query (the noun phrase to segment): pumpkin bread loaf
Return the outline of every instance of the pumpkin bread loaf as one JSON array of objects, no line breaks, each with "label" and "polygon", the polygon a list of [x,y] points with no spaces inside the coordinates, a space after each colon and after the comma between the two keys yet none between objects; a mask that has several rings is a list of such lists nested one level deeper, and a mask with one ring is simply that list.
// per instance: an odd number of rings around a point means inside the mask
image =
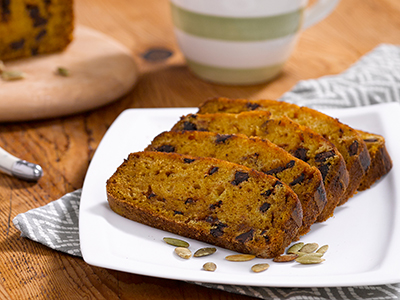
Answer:
[{"label": "pumpkin bread loaf", "polygon": [[223,135],[211,132],[191,131],[185,131],[181,132],[164,132],[157,136],[145,150],[149,151],[172,152],[194,156],[207,157],[212,157],[225,160],[245,166],[275,177],[288,185],[297,195],[301,203],[303,212],[303,222],[298,235],[304,235],[309,231],[312,224],[316,221],[317,217],[322,211],[326,203],[326,196],[321,174],[318,169],[296,158],[281,148],[270,142],[257,137],[249,138],[244,135]]},{"label": "pumpkin bread loaf", "polygon": [[218,98],[211,99],[200,105],[199,113],[210,113],[221,112],[238,113],[244,111],[265,110],[271,113],[272,117],[277,117],[286,116],[298,123],[308,127],[325,137],[335,145],[342,155],[346,163],[346,166],[349,173],[350,182],[346,191],[339,201],[339,205],[344,204],[351,197],[355,194],[370,164],[370,156],[366,145],[359,133],[354,129],[323,113],[307,107],[300,107],[296,105],[285,102],[273,100],[255,100],[235,99]]},{"label": "pumpkin bread loaf", "polygon": [[73,1],[71,0],[3,0],[0,4],[0,60],[6,60],[32,56],[40,54],[51,53],[63,50],[72,40],[72,36],[74,24],[73,7]]},{"label": "pumpkin bread loaf", "polygon": [[349,180],[344,161],[342,157],[334,145],[318,134],[314,132],[307,127],[300,125],[286,117],[278,119],[270,119],[270,113],[262,111],[252,111],[235,114],[224,113],[206,114],[191,114],[184,116],[173,126],[172,131],[209,131],[221,134],[243,134],[247,136],[255,136],[268,140],[284,149],[292,155],[319,169],[323,179],[327,198],[327,202],[323,210],[317,217],[317,221],[321,222],[326,220],[333,215],[335,209],[341,196],[345,191]]},{"label": "pumpkin bread loaf", "polygon": [[285,184],[276,178],[237,164],[213,158],[201,158],[171,153],[146,151],[131,154],[107,181],[107,196],[110,207],[114,212],[132,220],[160,229],[243,253],[253,254],[259,257],[268,258],[279,256],[297,235],[302,222],[302,212],[301,205],[295,193]]},{"label": "pumpkin bread loaf", "polygon": [[380,135],[357,130],[363,139],[367,146],[371,159],[371,164],[369,168],[363,178],[358,188],[358,191],[362,191],[367,189],[371,187],[375,182],[388,173],[391,169],[393,165],[392,161],[388,152],[386,148],[385,141],[384,137]]}]

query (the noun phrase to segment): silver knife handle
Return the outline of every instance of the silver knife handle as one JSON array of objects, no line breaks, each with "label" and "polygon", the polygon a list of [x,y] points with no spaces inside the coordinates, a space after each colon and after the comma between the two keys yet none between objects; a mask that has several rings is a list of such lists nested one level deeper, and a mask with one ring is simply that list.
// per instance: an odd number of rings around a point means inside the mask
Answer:
[{"label": "silver knife handle", "polygon": [[30,181],[37,181],[42,177],[43,173],[42,169],[39,165],[22,160],[12,155],[0,147],[0,171],[7,174],[18,178],[23,180]]}]

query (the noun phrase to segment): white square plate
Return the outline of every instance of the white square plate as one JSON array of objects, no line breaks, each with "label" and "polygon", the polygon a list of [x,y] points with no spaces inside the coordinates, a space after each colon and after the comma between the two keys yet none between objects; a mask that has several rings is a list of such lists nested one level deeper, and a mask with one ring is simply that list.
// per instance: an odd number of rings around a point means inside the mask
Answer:
[{"label": "white square plate", "polygon": [[[351,286],[385,284],[400,282],[400,205],[398,164],[400,160],[400,135],[398,130],[400,126],[400,104],[393,103],[358,108],[324,111],[328,114],[355,128],[383,135],[386,139],[387,148],[392,158],[394,166],[390,173],[368,190],[357,194],[344,205],[336,209],[334,217],[323,223],[314,224],[311,231],[300,239],[305,242],[316,242],[321,245],[328,244],[330,248],[324,257],[326,261],[317,265],[301,265],[297,263],[275,263],[270,260],[258,259],[248,262],[229,262],[223,258],[234,252],[221,248],[212,256],[185,260],[173,254],[174,247],[162,242],[163,237],[179,237],[173,234],[149,227],[126,219],[111,211],[106,200],[106,182],[116,169],[131,152],[142,151],[158,133],[169,130],[178,120],[180,116],[196,112],[197,108],[140,109],[130,109],[123,112],[112,125],[101,142],[90,165],[84,182],[80,208],[80,238],[83,257],[88,264],[132,273],[165,278],[209,283],[260,286],[293,287]],[[253,273],[249,270],[254,263],[267,262],[271,267],[263,273]],[[207,260],[217,263],[217,270],[213,272],[202,271],[202,266]],[[185,238],[191,244],[190,249],[195,250],[208,244]]]}]

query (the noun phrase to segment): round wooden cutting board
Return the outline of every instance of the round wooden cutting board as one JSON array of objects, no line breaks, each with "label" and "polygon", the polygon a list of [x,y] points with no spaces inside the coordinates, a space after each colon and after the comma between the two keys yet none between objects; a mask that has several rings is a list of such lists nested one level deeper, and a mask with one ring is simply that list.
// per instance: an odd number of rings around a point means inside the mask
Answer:
[{"label": "round wooden cutting board", "polygon": [[[23,80],[9,81],[0,80],[0,122],[32,120],[55,117],[81,112],[96,108],[116,100],[132,89],[138,77],[138,73],[134,59],[127,48],[105,35],[87,27],[77,26],[74,33],[74,40],[64,51],[59,53],[5,62],[6,70],[17,70],[25,72],[26,76]],[[66,68],[71,75],[65,77],[57,75],[56,71],[58,67]]]}]

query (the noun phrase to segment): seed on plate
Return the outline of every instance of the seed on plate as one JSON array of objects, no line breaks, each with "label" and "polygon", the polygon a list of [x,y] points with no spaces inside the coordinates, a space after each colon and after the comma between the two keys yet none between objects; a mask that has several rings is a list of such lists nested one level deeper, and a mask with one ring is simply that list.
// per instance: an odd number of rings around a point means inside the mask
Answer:
[{"label": "seed on plate", "polygon": [[176,247],[183,247],[188,248],[190,244],[185,241],[174,238],[164,237],[163,239],[166,243]]},{"label": "seed on plate", "polygon": [[231,261],[238,262],[247,261],[251,260],[255,258],[255,255],[247,254],[238,254],[236,255],[230,255],[225,257],[226,260]]},{"label": "seed on plate", "polygon": [[304,245],[304,243],[302,242],[298,242],[300,243],[297,243],[293,245],[289,248],[288,247],[287,254],[294,254],[298,252]]},{"label": "seed on plate", "polygon": [[288,262],[293,261],[299,256],[296,254],[285,254],[287,255],[282,255],[274,258],[273,261],[276,262]]},{"label": "seed on plate", "polygon": [[215,271],[217,267],[215,263],[212,262],[208,262],[203,265],[203,269],[207,271],[213,272]]},{"label": "seed on plate", "polygon": [[257,273],[267,270],[269,268],[269,264],[265,263],[260,263],[262,264],[256,264],[251,267],[251,270],[256,273]]},{"label": "seed on plate", "polygon": [[329,247],[328,245],[324,245],[320,247],[316,252],[316,253],[320,253],[325,254],[327,251]]},{"label": "seed on plate", "polygon": [[19,80],[25,78],[25,74],[23,72],[15,70],[12,70],[8,71],[2,71],[1,75],[2,79],[6,81]]},{"label": "seed on plate", "polygon": [[320,257],[315,255],[315,253],[311,253],[306,255],[300,256],[297,259],[296,257],[296,261],[302,264],[317,264],[322,262],[325,261],[325,260]]},{"label": "seed on plate", "polygon": [[184,259],[189,259],[192,255],[191,251],[187,248],[183,247],[179,247],[175,248],[175,253],[180,257]]},{"label": "seed on plate", "polygon": [[319,245],[316,243],[308,243],[304,245],[300,250],[300,252],[312,253],[313,252],[318,249]]},{"label": "seed on plate", "polygon": [[323,253],[319,253],[315,252],[314,253],[302,252],[298,252],[297,254],[299,257],[307,255],[313,255],[317,257],[322,257],[323,255]]},{"label": "seed on plate", "polygon": [[195,257],[199,257],[206,256],[210,255],[216,252],[217,249],[213,247],[204,247],[206,248],[201,248],[196,251],[193,256]]}]

